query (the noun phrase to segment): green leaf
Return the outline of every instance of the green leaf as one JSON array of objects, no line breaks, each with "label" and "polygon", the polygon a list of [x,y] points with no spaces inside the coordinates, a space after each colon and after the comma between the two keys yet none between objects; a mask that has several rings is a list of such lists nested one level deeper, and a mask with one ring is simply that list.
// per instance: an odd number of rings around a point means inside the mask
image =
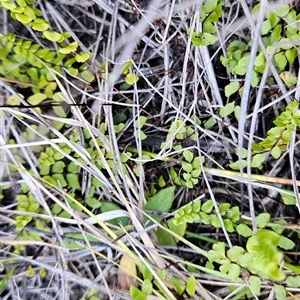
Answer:
[{"label": "green leaf", "polygon": [[101,207],[102,204],[97,198],[93,197],[88,197],[86,200],[87,206],[88,204],[91,208],[95,209]]},{"label": "green leaf", "polygon": [[39,76],[37,68],[28,68],[27,73],[31,78],[32,79],[36,82],[39,80]]},{"label": "green leaf", "polygon": [[153,275],[149,269],[145,264],[142,264],[139,268],[139,270],[142,275],[144,279],[147,279],[152,281],[153,279]]},{"label": "green leaf", "polygon": [[40,103],[48,97],[44,94],[40,93],[37,93],[29,97],[27,101],[32,105],[36,105]]},{"label": "green leaf", "polygon": [[31,41],[23,41],[22,46],[24,49],[28,50],[30,47],[32,43]]},{"label": "green leaf", "polygon": [[24,8],[24,12],[23,13],[28,16],[33,20],[36,18],[35,11],[29,6],[27,6]]},{"label": "green leaf", "polygon": [[62,118],[66,118],[67,116],[67,115],[63,107],[61,106],[53,106],[53,110],[57,116],[58,116]]},{"label": "green leaf", "polygon": [[54,160],[60,160],[64,158],[65,156],[65,155],[59,152],[55,152],[55,154],[53,156]]},{"label": "green leaf", "polygon": [[43,176],[42,179],[47,182],[51,184],[52,185],[56,186],[57,184],[56,180],[50,176],[46,175],[47,176]]},{"label": "green leaf", "polygon": [[[186,231],[186,224],[175,225],[174,220],[175,219],[171,219],[167,221],[168,227],[169,229],[181,237],[183,237]],[[178,242],[177,239],[176,240],[175,238],[176,242]]]},{"label": "green leaf", "polygon": [[170,281],[178,295],[182,295],[184,293],[185,289],[185,283],[180,279],[175,277],[171,277],[170,280]]},{"label": "green leaf", "polygon": [[248,268],[249,270],[249,265],[251,265],[252,261],[251,255],[247,252],[238,257],[237,263],[242,267],[244,268]]},{"label": "green leaf", "polygon": [[188,279],[186,287],[186,292],[187,292],[189,296],[194,296],[196,291],[196,282],[195,277],[192,276]]},{"label": "green leaf", "polygon": [[272,27],[270,21],[268,20],[264,20],[266,21],[263,21],[261,29],[261,34],[264,35],[270,32]]},{"label": "green leaf", "polygon": [[[101,201],[101,204],[100,209],[102,213],[108,212],[116,210],[120,210],[121,209],[117,204],[110,202],[105,201]],[[130,221],[131,220],[127,217],[116,217],[118,218],[111,219],[107,221],[109,223],[114,225],[119,226],[119,222],[120,223],[124,226],[128,225]]]},{"label": "green leaf", "polygon": [[235,118],[239,121],[240,115],[240,109],[241,109],[239,105],[236,105],[234,110],[234,114]]},{"label": "green leaf", "polygon": [[201,156],[198,156],[194,158],[192,162],[192,165],[194,169],[200,168],[201,167],[201,163],[202,165],[205,161],[205,157],[203,156],[199,157]]},{"label": "green leaf", "polygon": [[129,69],[132,65],[132,61],[129,61],[125,63],[122,68],[120,73],[124,75],[127,74]]},{"label": "green leaf", "polygon": [[286,298],[286,291],[284,287],[280,285],[275,285],[274,288],[275,293],[276,297],[277,300],[285,300]]},{"label": "green leaf", "polygon": [[148,119],[146,119],[148,118],[144,116],[140,116],[135,122],[134,124],[136,128],[142,128],[146,123]]},{"label": "green leaf", "polygon": [[282,128],[280,127],[274,127],[270,129],[270,131],[269,129],[267,133],[270,137],[271,136],[275,138],[274,140],[279,138],[280,136],[281,138],[282,132]]},{"label": "green leaf", "polygon": [[54,215],[58,215],[62,210],[62,208],[56,203],[52,206],[51,211]]},{"label": "green leaf", "polygon": [[174,200],[174,195],[175,187],[169,187],[160,191],[156,194],[149,198],[149,199],[144,207],[144,210],[153,211],[169,212],[170,209]]},{"label": "green leaf", "polygon": [[291,87],[297,84],[298,78],[291,73],[292,72],[286,71],[284,71],[280,73],[280,77],[288,87]]},{"label": "green leaf", "polygon": [[27,5],[28,4],[24,1],[26,0],[16,0],[16,3],[21,7],[26,7]]},{"label": "green leaf", "polygon": [[213,201],[211,200],[209,200],[207,201],[202,204],[201,211],[206,213],[210,213],[212,211],[213,207]]},{"label": "green leaf", "polygon": [[79,189],[81,188],[79,181],[78,174],[74,174],[70,173],[66,175],[66,178],[68,183],[72,188]]},{"label": "green leaf", "polygon": [[202,201],[199,200],[195,201],[192,205],[192,211],[198,213],[200,210],[201,206],[201,202]]},{"label": "green leaf", "polygon": [[280,41],[281,37],[282,27],[281,25],[277,25],[272,31],[271,36],[271,43],[272,45]]},{"label": "green leaf", "polygon": [[204,20],[203,27],[203,32],[209,33],[212,34],[216,33],[216,28],[214,24],[206,20],[205,22]]},{"label": "green leaf", "polygon": [[230,103],[229,103],[225,106],[221,107],[220,112],[220,116],[223,118],[231,114],[234,110],[234,103],[232,102]]},{"label": "green leaf", "polygon": [[[156,236],[160,245],[170,246],[174,246],[177,244],[178,240],[171,234],[162,228],[158,228],[156,231]],[[185,234],[186,230],[186,223],[175,225],[174,219],[170,219],[169,221],[168,219],[167,225],[162,225],[165,227],[182,237]]]},{"label": "green leaf", "polygon": [[184,211],[184,214],[188,214],[192,213],[193,209],[192,203],[191,202],[189,203],[185,206],[183,207]]},{"label": "green leaf", "polygon": [[57,51],[60,51],[58,52],[64,54],[68,54],[73,52],[77,52],[76,51],[78,47],[78,43],[76,42],[72,42],[74,43],[71,43],[67,46],[63,48],[61,48]]},{"label": "green leaf", "polygon": [[[73,57],[69,59],[64,63],[64,66],[68,68],[72,66],[76,61],[75,57]],[[63,55],[62,53],[61,55]]]},{"label": "green leaf", "polygon": [[295,243],[291,240],[284,236],[280,236],[280,238],[278,246],[285,250],[290,250],[294,248],[295,247]]},{"label": "green leaf", "polygon": [[265,161],[266,157],[266,155],[264,154],[257,154],[253,156],[252,159],[251,163],[251,167],[256,168],[262,167],[261,166],[264,161]]},{"label": "green leaf", "polygon": [[272,231],[263,229],[259,229],[257,233],[248,239],[246,247],[251,256],[253,261],[251,265],[251,271],[258,273],[261,277],[277,281],[282,281],[285,277],[284,272],[280,269],[280,265],[283,259],[283,253],[278,250],[277,246],[279,243],[280,235]]},{"label": "green leaf", "polygon": [[292,195],[284,193],[280,193],[281,196],[283,200],[284,204],[289,205],[295,205],[296,203],[296,199],[294,194]]},{"label": "green leaf", "polygon": [[215,243],[212,248],[213,250],[214,251],[219,254],[220,258],[224,258],[226,257],[225,252],[225,243],[223,242],[217,242],[219,243]]},{"label": "green leaf", "polygon": [[38,50],[36,54],[37,54],[38,57],[43,58],[51,51],[48,49],[41,49],[39,50]]},{"label": "green leaf", "polygon": [[148,295],[150,295],[153,289],[152,281],[146,278],[145,278],[142,284],[142,291]]},{"label": "green leaf", "polygon": [[103,187],[103,182],[95,177],[92,177],[91,182],[92,186],[99,187],[99,188]]},{"label": "green leaf", "polygon": [[54,57],[56,56],[56,53],[53,51],[49,52],[45,57],[44,55],[44,60],[47,62],[52,62]]},{"label": "green leaf", "polygon": [[238,75],[245,75],[248,69],[248,68],[250,57],[251,56],[247,55],[240,59],[237,65],[232,69],[232,73]]},{"label": "green leaf", "polygon": [[142,140],[144,140],[148,137],[147,136],[142,130],[138,129],[134,132],[134,136],[135,136],[141,139]]},{"label": "green leaf", "polygon": [[47,30],[43,32],[43,36],[47,39],[53,42],[62,42],[64,40],[64,36],[61,34],[55,31]]},{"label": "green leaf", "polygon": [[231,220],[235,222],[239,221],[240,219],[240,211],[238,206],[236,206],[232,207],[227,213],[226,216]]},{"label": "green leaf", "polygon": [[285,56],[285,53],[284,52],[280,52],[274,55],[274,57],[275,64],[276,64],[280,71],[283,71],[287,64],[287,60]]},{"label": "green leaf", "polygon": [[48,164],[44,162],[44,163],[40,165],[40,169],[39,174],[43,176],[46,175],[48,175],[50,172],[50,167],[51,166],[47,165]]},{"label": "green leaf", "polygon": [[205,129],[211,129],[216,123],[216,121],[214,117],[210,117],[209,119],[205,121],[204,126]]},{"label": "green leaf", "polygon": [[57,161],[52,167],[52,172],[57,173],[62,173],[64,171],[65,163],[62,161]]},{"label": "green leaf", "polygon": [[211,225],[216,228],[220,228],[221,226],[220,220],[219,219],[217,215],[213,215],[210,220]]},{"label": "green leaf", "polygon": [[45,20],[40,18],[37,18],[33,20],[34,21],[30,23],[30,25],[34,30],[42,32],[46,31],[49,27],[49,25]]},{"label": "green leaf", "polygon": [[63,175],[61,174],[53,174],[52,177],[56,182],[56,185],[60,187],[66,187],[67,185],[67,183]]},{"label": "green leaf", "polygon": [[206,19],[207,22],[217,22],[219,20],[219,16],[217,12],[213,11],[215,12],[210,13],[208,17]]},{"label": "green leaf", "polygon": [[238,50],[233,53],[232,54],[232,58],[237,62],[242,58],[243,54],[244,53],[240,50]]},{"label": "green leaf", "polygon": [[[230,97],[230,96],[238,91],[240,87],[240,83],[238,81],[234,81],[232,82],[226,86],[225,87],[225,95],[226,97]],[[234,103],[230,103],[228,104],[232,104]],[[221,109],[221,111],[223,107],[224,108],[223,106]]]},{"label": "green leaf", "polygon": [[263,213],[259,214],[256,218],[256,222],[258,227],[262,228],[266,227],[267,224],[270,220],[270,214],[266,213]]},{"label": "green leaf", "polygon": [[6,2],[2,1],[1,4],[6,10],[14,11],[17,7],[14,3],[10,2]]},{"label": "green leaf", "polygon": [[300,286],[300,276],[288,276],[286,282],[288,287],[297,288],[299,288]]},{"label": "green leaf", "polygon": [[162,175],[161,175],[158,180],[158,184],[161,189],[163,187],[166,186],[166,183]]},{"label": "green leaf", "polygon": [[133,285],[131,285],[130,288],[130,296],[132,300],[147,300],[147,294],[141,291]]},{"label": "green leaf", "polygon": [[227,273],[229,278],[235,281],[239,278],[241,271],[241,269],[239,265],[232,263],[230,265],[229,263],[227,270],[228,268]]},{"label": "green leaf", "polygon": [[239,170],[240,168],[240,162],[242,167],[243,168],[247,167],[248,163],[246,160],[240,160],[242,161],[237,161],[233,163],[229,164],[229,167],[234,170]]},{"label": "green leaf", "polygon": [[267,18],[269,21],[272,28],[273,28],[278,24],[279,20],[278,16],[274,13],[269,13],[267,16]]},{"label": "green leaf", "polygon": [[118,125],[114,125],[114,129],[116,133],[118,133],[122,131],[125,126],[125,124],[123,123],[119,123]]},{"label": "green leaf", "polygon": [[292,131],[288,129],[286,130],[282,133],[282,138],[283,142],[287,144],[288,143],[291,141],[292,137]]},{"label": "green leaf", "polygon": [[235,230],[233,224],[233,222],[229,219],[224,219],[224,224],[226,229],[229,233],[233,233]]},{"label": "green leaf", "polygon": [[15,14],[16,19],[20,22],[25,25],[29,24],[32,20],[32,18],[23,14]]},{"label": "green leaf", "polygon": [[[20,102],[19,98],[15,95],[11,95],[6,101],[6,102],[8,105],[12,105],[15,106],[20,104]],[[19,94],[18,96],[21,98],[23,98],[25,97]]]},{"label": "green leaf", "polygon": [[194,169],[196,170],[192,170],[191,173],[192,177],[197,178],[201,175],[202,172],[201,169]]},{"label": "green leaf", "polygon": [[285,16],[289,13],[290,9],[288,4],[277,4],[273,9],[276,14],[281,18],[285,17]]},{"label": "green leaf", "polygon": [[15,18],[15,14],[17,13],[22,14],[24,10],[24,8],[23,7],[19,7],[19,6],[15,8],[11,13],[12,18]]},{"label": "green leaf", "polygon": [[204,33],[206,32],[202,33],[201,41],[201,45],[206,46],[213,45],[216,41],[217,43],[218,39],[215,35],[208,33]]},{"label": "green leaf", "polygon": [[116,112],[113,117],[114,124],[116,124],[125,123],[127,119],[127,117],[125,113],[120,112]]},{"label": "green leaf", "polygon": [[261,71],[263,72],[266,62],[265,56],[264,56],[263,52],[260,52],[257,56],[255,60],[255,67],[262,67],[262,70]]},{"label": "green leaf", "polygon": [[76,61],[81,63],[85,62],[89,59],[91,55],[88,53],[84,53],[80,54],[76,53],[75,57]]},{"label": "green leaf", "polygon": [[83,79],[90,83],[91,81],[92,83],[95,79],[95,76],[88,70],[86,70],[80,73],[80,74]]},{"label": "green leaf", "polygon": [[140,78],[136,75],[132,73],[130,73],[126,75],[125,78],[125,82],[130,85],[132,85],[136,83],[137,83],[137,82],[139,79]]},{"label": "green leaf", "polygon": [[250,275],[252,276],[249,277],[249,282],[251,290],[252,291],[256,294],[260,294],[261,286],[261,281],[259,277],[255,276]]},{"label": "green leaf", "polygon": [[277,146],[276,146],[274,147],[273,147],[270,153],[274,159],[278,159],[280,157],[281,153],[281,149]]},{"label": "green leaf", "polygon": [[185,150],[184,152],[183,150],[183,155],[186,161],[188,162],[192,162],[193,158],[194,158],[194,154],[190,151],[189,150]]},{"label": "green leaf", "polygon": [[212,34],[208,33],[198,33],[194,31],[192,33],[190,28],[188,31],[189,37],[190,37],[192,42],[195,47],[212,45],[213,44],[218,40],[218,38]]},{"label": "green leaf", "polygon": [[249,237],[253,235],[253,232],[247,225],[243,224],[239,224],[236,228],[237,232],[242,236],[245,237]]},{"label": "green leaf", "polygon": [[7,275],[6,274],[0,282],[0,293],[5,289],[10,280],[10,276]]},{"label": "green leaf", "polygon": [[241,255],[245,252],[244,248],[237,246],[233,246],[232,248],[227,251],[227,256],[231,261],[236,262]]},{"label": "green leaf", "polygon": [[78,74],[78,69],[71,67],[69,68],[68,68],[65,70],[73,76],[76,77]]},{"label": "green leaf", "polygon": [[183,170],[187,172],[187,173],[191,173],[193,169],[193,168],[192,164],[184,162],[183,161],[182,166]]},{"label": "green leaf", "polygon": [[[165,230],[163,228],[159,227],[156,231],[155,234],[159,245],[164,246],[176,246],[176,242],[174,237],[169,233]],[[180,226],[183,224],[179,225]],[[165,225],[164,227],[166,227]]]},{"label": "green leaf", "polygon": [[252,87],[256,87],[259,83],[260,78],[259,77],[256,71],[254,70],[252,73],[251,81],[251,85]]},{"label": "green leaf", "polygon": [[283,234],[281,233],[287,228],[285,227],[287,223],[285,220],[281,219],[277,221],[274,221],[271,226],[272,230],[279,234]]},{"label": "green leaf", "polygon": [[231,206],[230,203],[224,202],[226,203],[221,203],[219,206],[219,210],[222,214],[222,212],[226,212],[230,207]]},{"label": "green leaf", "polygon": [[293,64],[295,59],[298,55],[298,52],[296,48],[292,48],[290,49],[289,49],[285,51],[285,55],[287,59],[290,64]]},{"label": "green leaf", "polygon": [[202,10],[207,14],[213,12],[216,8],[219,0],[207,0],[202,6]]},{"label": "green leaf", "polygon": [[[52,98],[53,94],[53,91],[56,90],[57,86],[57,83],[55,82],[50,82],[50,84],[49,82],[45,88],[45,93],[44,91],[45,95],[49,98]],[[60,110],[60,111],[64,111],[62,110],[64,109]],[[59,111],[58,109],[57,111]]]}]

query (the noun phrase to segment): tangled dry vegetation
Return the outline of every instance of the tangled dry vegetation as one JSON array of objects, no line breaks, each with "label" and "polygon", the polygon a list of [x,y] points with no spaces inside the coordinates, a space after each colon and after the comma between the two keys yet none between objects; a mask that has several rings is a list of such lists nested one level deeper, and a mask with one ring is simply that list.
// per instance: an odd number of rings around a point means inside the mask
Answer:
[{"label": "tangled dry vegetation", "polygon": [[0,118],[1,183],[0,206],[0,299],[285,299],[300,299],[300,177],[299,40],[300,4],[296,1],[226,1],[100,0],[0,0],[2,34],[0,44],[1,103]]}]

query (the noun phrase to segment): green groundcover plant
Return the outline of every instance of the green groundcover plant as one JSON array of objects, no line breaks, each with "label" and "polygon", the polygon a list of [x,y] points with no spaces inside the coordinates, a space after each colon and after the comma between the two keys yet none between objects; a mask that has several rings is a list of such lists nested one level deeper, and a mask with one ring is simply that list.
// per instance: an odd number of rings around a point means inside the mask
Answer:
[{"label": "green groundcover plant", "polygon": [[[27,241],[41,243],[47,237],[52,237],[56,234],[51,225],[52,216],[65,221],[74,221],[76,216],[85,214],[107,234],[112,248],[116,244],[122,248],[122,259],[116,265],[119,271],[124,270],[131,282],[127,288],[132,299],[148,299],[149,295],[163,299],[178,299],[197,296],[200,287],[199,274],[205,274],[224,279],[234,299],[259,296],[265,287],[264,282],[271,282],[277,299],[285,299],[290,290],[300,288],[300,267],[290,259],[289,251],[294,250],[300,237],[299,225],[292,226],[285,221],[274,218],[268,212],[258,213],[255,220],[258,230],[253,229],[251,221],[243,216],[238,206],[223,200],[193,198],[189,203],[178,205],[175,200],[177,190],[198,191],[201,176],[211,173],[238,179],[246,178],[246,174],[240,174],[240,166],[246,167],[250,162],[253,172],[250,179],[254,181],[276,183],[275,178],[255,174],[263,169],[269,153],[275,161],[280,159],[299,128],[300,122],[299,101],[291,101],[273,121],[274,125],[261,140],[252,144],[251,162],[246,161],[247,153],[245,148],[241,160],[228,164],[230,170],[214,169],[205,165],[208,159],[191,148],[187,149],[181,146],[186,139],[196,142],[200,134],[197,125],[210,130],[213,126],[212,118],[204,124],[198,117],[192,116],[188,122],[182,118],[178,118],[167,127],[165,140],[159,150],[169,153],[165,156],[130,145],[120,145],[118,153],[107,145],[113,132],[116,136],[129,127],[129,116],[118,112],[114,115],[114,123],[110,128],[105,117],[93,128],[101,138],[95,139],[90,129],[73,126],[63,121],[69,119],[68,111],[61,105],[66,99],[60,82],[69,77],[75,78],[91,86],[100,77],[105,82],[110,82],[112,62],[105,62],[96,68],[90,61],[94,54],[81,51],[69,32],[57,33],[45,19],[33,0],[0,0],[0,4],[13,19],[30,28],[41,36],[42,43],[37,43],[12,33],[0,34],[0,70],[3,81],[19,85],[18,92],[9,96],[6,103],[15,109],[14,118],[25,126],[20,136],[22,141],[34,142],[41,136],[51,139],[56,137],[57,132],[67,133],[67,140],[48,146],[37,144],[30,148],[37,161],[36,174],[33,169],[24,172],[39,182],[50,194],[59,195],[64,200],[55,202],[50,196],[46,206],[26,182],[19,184],[19,192],[15,195],[16,205],[13,219],[20,243],[10,249],[11,256],[2,261],[7,271],[0,283],[0,292],[4,290],[17,271],[15,256],[25,254]],[[104,192],[104,181],[95,176],[89,176],[87,187],[83,193],[83,179],[89,163],[78,150],[80,144],[96,169],[107,176],[109,184],[116,189],[125,189],[125,185],[115,180],[121,173],[123,179],[132,174],[139,180],[148,163],[155,161],[164,164],[165,173],[151,183],[140,196],[144,201],[140,208],[142,228],[157,241],[160,247],[187,247],[203,259],[202,265],[183,259],[179,262],[185,273],[185,278],[173,273],[172,267],[160,269],[138,251],[131,250],[137,245],[131,244],[129,248],[122,240],[123,236],[135,231],[136,227],[126,208],[118,202],[108,201]],[[258,50],[251,83],[252,88],[256,88],[267,65],[268,55],[272,52],[274,64],[281,78],[288,88],[294,87],[298,80],[292,67],[299,53],[299,14],[285,3],[267,14],[260,32],[267,51]],[[251,41],[234,40],[229,45],[220,60],[234,78],[225,88],[225,96],[229,98],[243,92],[243,80],[249,64]],[[195,47],[212,45],[218,41],[217,24],[222,19],[224,1],[208,0],[202,6],[200,12],[201,31],[190,27],[186,33]],[[87,232],[65,233],[58,244],[72,253],[86,249],[103,242],[95,233]],[[50,126],[33,121],[29,124],[19,108],[21,104],[32,105],[39,116],[43,116],[43,110],[37,106],[50,99],[55,103],[53,111],[57,119],[49,122]],[[26,164],[26,154],[13,145],[19,144],[14,137],[7,141],[15,160],[15,164],[6,162],[4,177],[14,176],[19,179],[19,173]],[[146,140],[152,121],[146,113],[133,121],[130,129],[136,139]],[[207,230],[221,231],[233,237],[239,237],[242,242],[233,244],[191,232],[191,227],[202,225]],[[123,91],[137,85],[140,78],[132,72],[132,62],[125,62],[121,71]],[[238,122],[240,107],[230,100],[219,112],[220,119],[229,117]],[[284,205],[296,208],[297,198],[293,192],[278,188]],[[90,288],[82,299],[99,299],[96,290]],[[208,244],[205,250],[189,241],[191,236]],[[36,275],[35,265],[27,264],[26,269],[28,278]],[[2,186],[0,201],[4,199],[4,192],[13,188],[10,182]],[[46,268],[39,268],[38,277],[44,279],[47,274]],[[179,261],[171,256],[164,257],[171,265]],[[256,14],[259,8],[257,4],[251,13]],[[271,75],[268,79],[269,85],[275,81]],[[47,46],[50,42],[55,45],[56,50]],[[104,256],[94,251],[100,257]]]}]

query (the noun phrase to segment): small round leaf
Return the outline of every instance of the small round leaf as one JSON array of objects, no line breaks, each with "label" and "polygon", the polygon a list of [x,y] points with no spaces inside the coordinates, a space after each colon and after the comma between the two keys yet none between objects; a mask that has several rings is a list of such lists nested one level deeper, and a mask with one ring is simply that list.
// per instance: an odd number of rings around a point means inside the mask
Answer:
[{"label": "small round leaf", "polygon": [[125,82],[130,85],[132,85],[136,83],[137,83],[137,82],[139,79],[140,78],[136,75],[132,73],[130,73],[126,75],[125,78]]}]

